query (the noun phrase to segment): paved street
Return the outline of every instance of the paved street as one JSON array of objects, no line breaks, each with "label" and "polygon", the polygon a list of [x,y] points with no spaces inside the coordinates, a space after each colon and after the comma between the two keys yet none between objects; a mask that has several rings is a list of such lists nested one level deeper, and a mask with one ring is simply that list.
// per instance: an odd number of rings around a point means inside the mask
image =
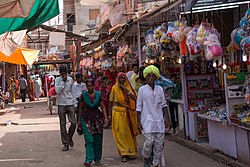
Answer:
[{"label": "paved street", "polygon": [[[60,139],[58,119],[55,111],[53,115],[49,115],[49,111],[46,108],[45,103],[32,103],[34,104],[21,105],[19,111],[0,116],[0,123],[13,121],[19,125],[0,126],[0,167],[64,167],[68,166],[73,167],[82,167],[85,154],[83,136],[76,135],[74,136],[75,146],[66,152],[61,152],[62,145]],[[166,159],[167,167],[221,167],[226,166],[207,157],[171,141],[166,140],[164,153]],[[130,167],[142,167],[143,165],[142,157],[140,153],[143,141],[143,136],[138,137],[139,154],[137,158],[126,163],[121,163],[113,139],[111,130],[109,129],[104,131],[104,143],[103,158],[102,160],[103,166]]]}]

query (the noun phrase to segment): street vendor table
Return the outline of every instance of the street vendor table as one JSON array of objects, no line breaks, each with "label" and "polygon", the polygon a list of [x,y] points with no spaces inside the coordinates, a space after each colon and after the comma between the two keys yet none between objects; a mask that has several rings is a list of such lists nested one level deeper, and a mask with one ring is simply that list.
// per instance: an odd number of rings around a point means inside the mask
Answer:
[{"label": "street vendor table", "polygon": [[237,153],[238,159],[245,162],[250,163],[250,128],[245,127],[237,124],[232,124],[235,128],[236,143],[237,149]]},{"label": "street vendor table", "polygon": [[235,127],[226,123],[228,121],[224,122],[218,118],[210,117],[203,114],[197,114],[197,116],[202,118],[207,119],[208,131],[209,144],[214,148],[219,150],[228,155],[232,157],[237,158],[237,148],[236,144]]}]

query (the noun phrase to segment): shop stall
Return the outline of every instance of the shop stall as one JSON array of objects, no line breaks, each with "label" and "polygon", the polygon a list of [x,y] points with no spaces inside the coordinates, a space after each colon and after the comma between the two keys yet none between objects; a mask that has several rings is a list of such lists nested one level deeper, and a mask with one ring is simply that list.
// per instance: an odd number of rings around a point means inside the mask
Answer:
[{"label": "shop stall", "polygon": [[[216,66],[214,75],[216,82],[216,78],[218,75],[218,82],[224,92],[215,93],[216,86],[213,84],[209,86],[214,90],[211,90],[214,104],[208,105],[207,104],[205,109],[199,108],[199,104],[189,107],[202,110],[195,115],[200,119],[203,119],[206,126],[207,136],[210,146],[230,156],[249,163],[250,161],[250,122],[249,93],[249,50],[248,52],[249,44],[249,20],[247,20],[250,10],[248,10],[240,22],[240,26],[231,32],[231,44],[226,48],[225,47],[223,55],[219,60],[218,58],[213,60],[214,67]],[[225,98],[225,105],[219,103],[215,103],[215,98],[218,94],[221,99]],[[190,84],[187,85],[188,107],[190,104],[190,99],[192,95],[189,90]],[[196,135],[190,136],[192,140],[197,141],[198,134],[196,130]],[[191,87],[195,84],[191,82]],[[196,98],[198,95],[196,92]],[[187,78],[188,83],[190,82]]]}]

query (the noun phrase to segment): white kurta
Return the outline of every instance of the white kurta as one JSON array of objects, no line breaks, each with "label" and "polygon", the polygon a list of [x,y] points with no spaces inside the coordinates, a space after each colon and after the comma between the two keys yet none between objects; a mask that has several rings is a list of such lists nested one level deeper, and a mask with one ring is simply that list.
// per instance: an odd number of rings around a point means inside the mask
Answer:
[{"label": "white kurta", "polygon": [[161,133],[165,133],[165,127],[163,113],[162,108],[163,108],[167,106],[164,94],[164,92],[161,86],[155,85],[154,91],[149,85],[144,85],[139,89],[138,93],[137,106],[136,110],[141,113],[141,122],[143,129],[142,133],[144,134],[149,133],[157,133],[157,132]]}]

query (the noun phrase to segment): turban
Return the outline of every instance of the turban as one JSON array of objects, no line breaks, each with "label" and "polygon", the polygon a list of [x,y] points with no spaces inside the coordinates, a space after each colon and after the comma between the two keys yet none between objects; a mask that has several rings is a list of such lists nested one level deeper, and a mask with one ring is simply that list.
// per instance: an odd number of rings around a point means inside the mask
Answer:
[{"label": "turban", "polygon": [[143,75],[145,79],[149,73],[153,73],[157,78],[160,78],[160,72],[158,68],[153,65],[149,65],[151,66],[146,67],[143,72]]}]

